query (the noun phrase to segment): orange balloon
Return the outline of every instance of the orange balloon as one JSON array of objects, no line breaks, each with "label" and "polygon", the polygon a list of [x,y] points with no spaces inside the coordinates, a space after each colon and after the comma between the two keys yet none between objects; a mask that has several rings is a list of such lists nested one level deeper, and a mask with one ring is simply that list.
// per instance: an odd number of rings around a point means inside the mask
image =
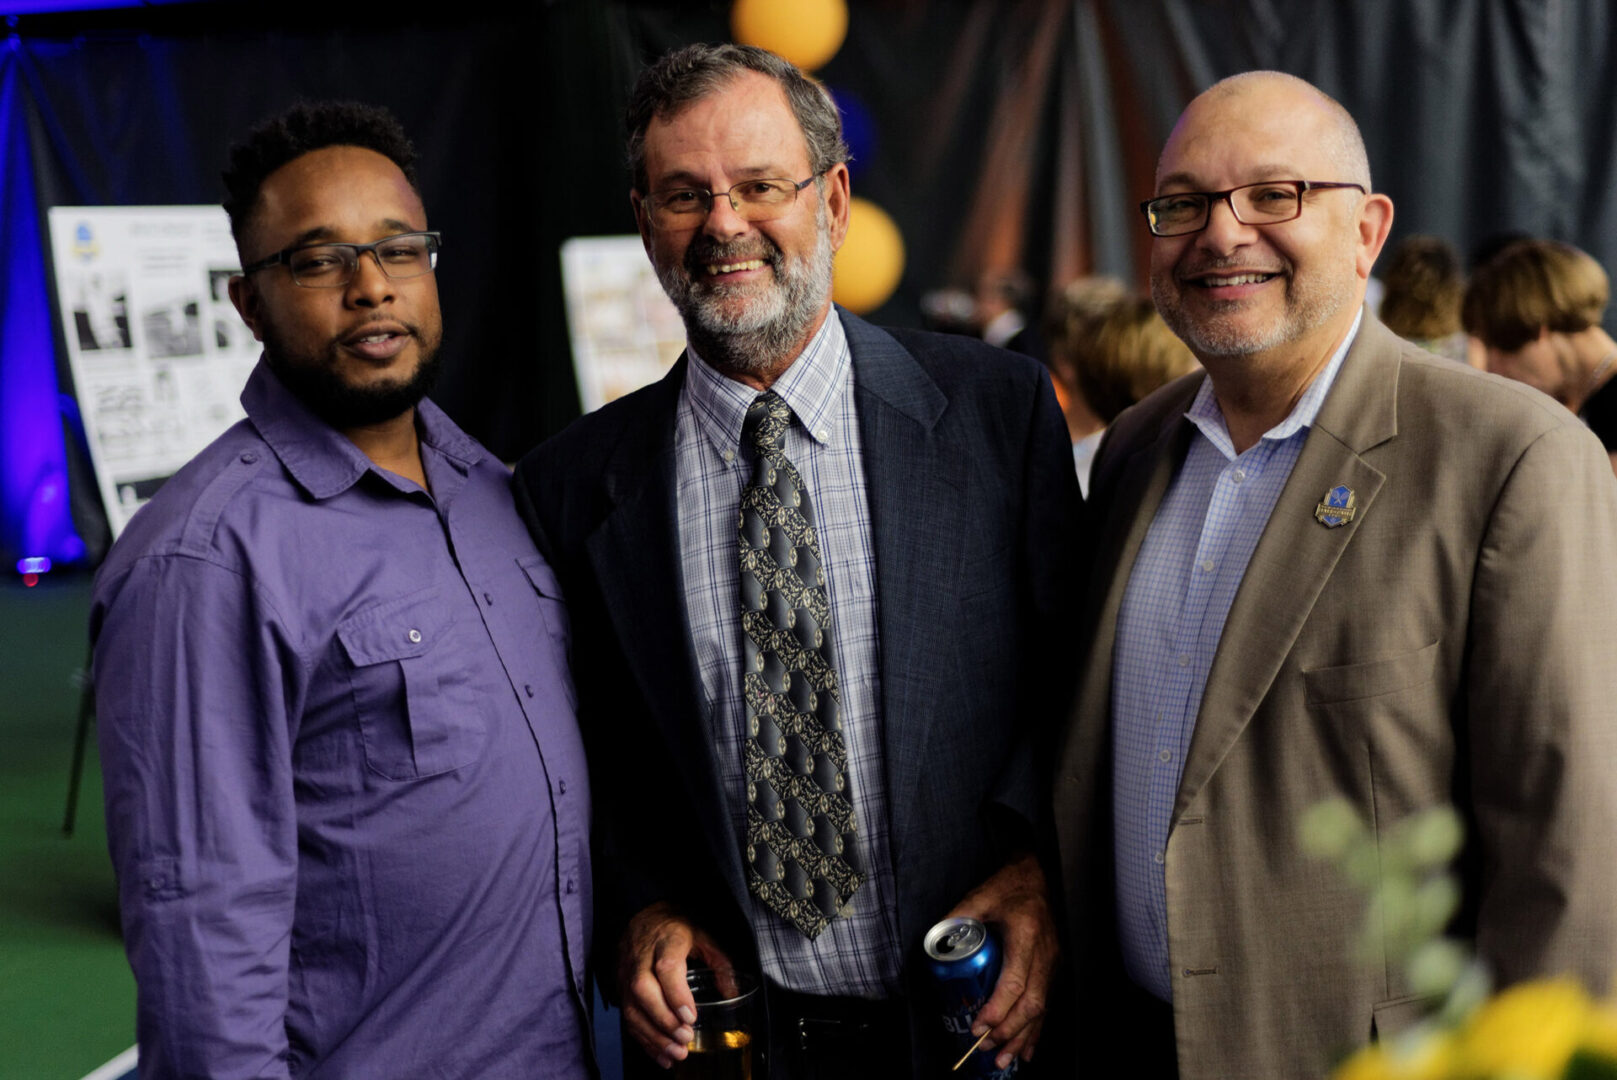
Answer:
[{"label": "orange balloon", "polygon": [[901,280],[905,261],[904,243],[899,229],[887,213],[869,200],[853,197],[850,203],[850,218],[847,236],[834,262],[833,299],[855,314],[865,314],[878,308],[890,298]]},{"label": "orange balloon", "polygon": [[731,14],[732,35],[735,41],[767,49],[807,71],[817,70],[834,56],[845,40],[848,23],[848,11],[845,0],[735,0]]}]

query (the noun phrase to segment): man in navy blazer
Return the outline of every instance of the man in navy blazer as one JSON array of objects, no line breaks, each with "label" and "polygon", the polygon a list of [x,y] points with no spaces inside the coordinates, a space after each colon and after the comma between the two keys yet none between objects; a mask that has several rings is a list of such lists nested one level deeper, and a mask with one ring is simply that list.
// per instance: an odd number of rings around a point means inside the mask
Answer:
[{"label": "man in navy blazer", "polygon": [[[524,458],[515,477],[518,503],[569,597],[580,719],[591,759],[597,855],[597,955],[624,1010],[624,1028],[647,1055],[629,1054],[631,1070],[686,1058],[694,1014],[686,968],[737,969],[763,981],[770,1076],[934,1076],[958,1057],[929,994],[919,948],[927,928],[948,915],[974,915],[1003,937],[1006,967],[973,1030],[1002,1067],[1033,1054],[1058,949],[1044,875],[1034,854],[1043,826],[1034,749],[1040,731],[1063,707],[1079,499],[1059,411],[1042,368],[967,338],[878,329],[830,304],[831,259],[848,229],[849,185],[839,119],[826,93],[789,64],[761,49],[691,46],[666,56],[641,76],[628,111],[632,201],[647,252],[686,323],[689,349],[666,379],[587,416]],[[752,790],[742,759],[753,721],[744,701],[738,509],[758,452],[741,438],[745,414],[776,394],[790,410],[783,452],[801,476],[823,559],[849,796],[857,827],[847,835],[863,882],[807,930],[766,901],[749,836]]]}]

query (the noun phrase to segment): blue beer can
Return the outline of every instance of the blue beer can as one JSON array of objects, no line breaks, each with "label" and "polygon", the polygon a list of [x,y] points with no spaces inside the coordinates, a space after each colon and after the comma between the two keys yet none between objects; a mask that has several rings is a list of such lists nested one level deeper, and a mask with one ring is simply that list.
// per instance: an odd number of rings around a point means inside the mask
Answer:
[{"label": "blue beer can", "polygon": [[[971,1033],[971,1026],[978,1012],[990,997],[1000,974],[1003,958],[1000,942],[981,921],[959,916],[939,922],[926,933],[923,942],[929,972],[937,992],[941,1019],[953,1048],[950,1063],[960,1058],[977,1040]],[[1017,1074],[1019,1060],[1015,1059],[1002,1071],[995,1068],[996,1050],[977,1049],[955,1075],[982,1080],[1004,1080]]]}]

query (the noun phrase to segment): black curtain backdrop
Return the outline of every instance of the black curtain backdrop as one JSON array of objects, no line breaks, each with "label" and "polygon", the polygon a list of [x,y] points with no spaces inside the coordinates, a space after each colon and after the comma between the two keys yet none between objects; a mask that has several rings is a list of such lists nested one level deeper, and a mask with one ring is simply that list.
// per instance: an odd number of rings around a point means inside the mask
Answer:
[{"label": "black curtain backdrop", "polygon": [[[848,41],[817,76],[863,103],[874,121],[872,147],[854,166],[854,188],[893,215],[908,245],[905,279],[875,321],[914,326],[921,292],[946,284],[969,285],[981,271],[1018,264],[1052,287],[1081,273],[1109,272],[1141,284],[1147,241],[1135,204],[1149,194],[1156,153],[1181,107],[1214,79],[1254,67],[1280,68],[1309,79],[1344,103],[1363,127],[1377,184],[1397,205],[1393,242],[1412,232],[1438,233],[1465,250],[1506,229],[1570,240],[1611,267],[1617,260],[1613,5],[1601,0],[852,0]],[[23,65],[32,156],[41,205],[216,203],[225,148],[254,122],[299,98],[352,97],[392,107],[422,149],[421,181],[431,223],[447,235],[440,273],[449,367],[436,397],[461,424],[509,461],[578,413],[560,285],[558,245],[568,237],[632,232],[619,119],[636,71],[674,44],[728,38],[728,1],[558,0],[519,11],[460,3],[421,17],[316,5],[201,3],[73,16],[18,16],[10,27],[9,59]]]}]

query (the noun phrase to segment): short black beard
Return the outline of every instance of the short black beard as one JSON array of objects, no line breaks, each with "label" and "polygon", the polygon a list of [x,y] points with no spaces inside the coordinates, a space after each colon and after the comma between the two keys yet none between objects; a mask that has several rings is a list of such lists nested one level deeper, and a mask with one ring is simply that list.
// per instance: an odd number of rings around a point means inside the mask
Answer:
[{"label": "short black beard", "polygon": [[377,387],[354,387],[344,382],[329,363],[319,362],[297,364],[287,363],[274,335],[266,329],[264,339],[266,363],[287,389],[315,415],[339,431],[375,425],[397,418],[415,407],[433,388],[441,371],[441,354],[438,348],[423,348],[422,358],[411,378],[405,382]]}]

